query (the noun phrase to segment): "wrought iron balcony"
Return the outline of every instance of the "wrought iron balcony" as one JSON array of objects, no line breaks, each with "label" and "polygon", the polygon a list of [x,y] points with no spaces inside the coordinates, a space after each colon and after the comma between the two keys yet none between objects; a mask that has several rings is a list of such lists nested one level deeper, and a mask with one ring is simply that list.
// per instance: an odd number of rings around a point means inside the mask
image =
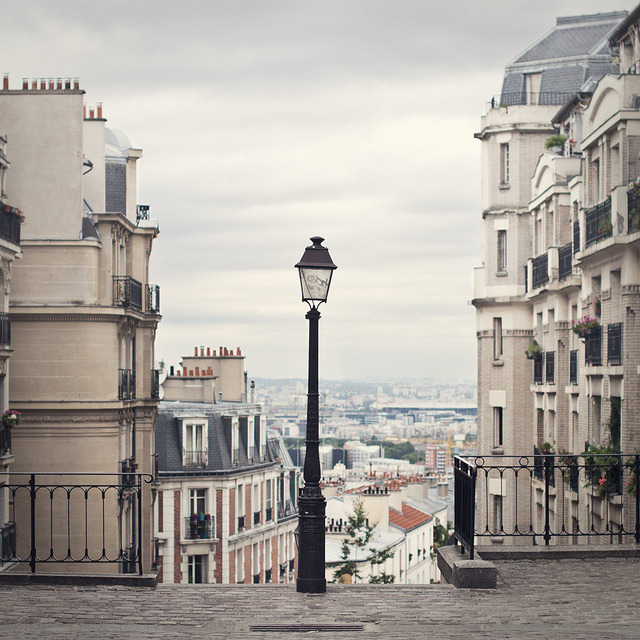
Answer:
[{"label": "wrought iron balcony", "polygon": [[585,336],[585,364],[593,366],[601,366],[602,362],[601,353],[601,327],[599,326],[588,330]]},{"label": "wrought iron balcony", "polygon": [[629,189],[627,193],[628,209],[628,232],[631,233],[640,230],[640,186],[636,186]]},{"label": "wrought iron balcony", "polygon": [[143,302],[142,297],[142,284],[129,276],[112,276],[113,284],[113,304],[116,306],[121,306],[125,308],[132,308],[141,311]]},{"label": "wrought iron balcony", "polygon": [[142,205],[138,204],[136,208],[136,224],[139,224],[141,220],[149,220],[150,218],[149,211],[151,206],[147,205]]},{"label": "wrought iron balcony", "polygon": [[575,220],[573,224],[573,255],[580,251],[580,226],[579,221]]},{"label": "wrought iron balcony", "polygon": [[542,255],[532,259],[532,284],[533,290],[540,287],[549,282],[548,261],[548,252]]},{"label": "wrought iron balcony", "polygon": [[136,381],[135,370],[131,369],[119,369],[118,399],[123,400],[130,400],[136,398]]},{"label": "wrought iron balcony", "polygon": [[577,371],[578,359],[578,350],[570,350],[569,373],[569,381],[571,385],[578,385],[578,375]]},{"label": "wrought iron balcony", "polygon": [[255,584],[259,584],[260,582],[260,575],[259,573],[253,575],[253,583]]},{"label": "wrought iron balcony", "polygon": [[608,325],[607,332],[607,361],[609,365],[622,365],[622,323],[614,323]]},{"label": "wrought iron balcony", "polygon": [[4,312],[0,314],[0,346],[4,346],[9,347],[11,344],[11,325],[10,314]]},{"label": "wrought iron balcony", "polygon": [[559,273],[558,275],[560,280],[570,277],[572,274],[572,243],[569,243],[559,248]]},{"label": "wrought iron balcony", "polygon": [[517,91],[515,92],[507,92],[493,97],[487,104],[488,109],[503,107],[522,105],[541,106],[563,106],[573,95],[567,92],[537,92]]},{"label": "wrought iron balcony", "polygon": [[266,569],[265,572],[265,583],[270,583],[272,580],[272,570],[270,569]]},{"label": "wrought iron balcony", "polygon": [[269,507],[265,509],[265,521],[269,521],[273,519],[272,518],[273,511],[271,507]]},{"label": "wrought iron balcony", "polygon": [[159,382],[160,373],[159,369],[151,369],[151,399],[160,399],[160,380]]},{"label": "wrought iron balcony", "polygon": [[244,515],[242,516],[238,516],[237,520],[237,524],[238,532],[243,531],[245,528],[245,517]]},{"label": "wrought iron balcony", "polygon": [[543,384],[543,378],[544,358],[542,354],[538,354],[534,359],[534,384]]},{"label": "wrought iron balcony", "polygon": [[546,384],[555,384],[555,351],[548,351],[545,355],[545,378]]},{"label": "wrought iron balcony", "polygon": [[214,516],[207,514],[194,514],[190,517],[185,517],[185,539],[190,540],[195,540],[199,539],[206,540],[210,540],[215,538]]},{"label": "wrought iron balcony", "polygon": [[184,450],[183,453],[183,466],[186,468],[205,468],[208,463],[208,450],[198,450],[192,451]]},{"label": "wrought iron balcony", "polygon": [[587,247],[593,244],[612,236],[611,207],[611,199],[610,197],[585,212],[586,231],[585,243]]},{"label": "wrought iron balcony", "polygon": [[260,524],[261,511],[255,511],[253,514],[253,521],[254,525],[256,525]]},{"label": "wrought iron balcony", "polygon": [[20,232],[21,222],[20,218],[16,212],[16,208],[5,204],[0,200],[0,237],[14,244],[19,245],[20,243]]},{"label": "wrought iron balcony", "polygon": [[159,285],[153,284],[146,284],[146,313],[156,315],[160,314],[160,290]]}]

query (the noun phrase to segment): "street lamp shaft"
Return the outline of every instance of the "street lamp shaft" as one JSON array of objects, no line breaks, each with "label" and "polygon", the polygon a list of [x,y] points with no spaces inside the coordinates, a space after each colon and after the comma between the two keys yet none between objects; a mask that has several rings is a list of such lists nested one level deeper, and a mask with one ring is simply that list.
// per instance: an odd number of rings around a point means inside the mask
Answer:
[{"label": "street lamp shaft", "polygon": [[304,470],[304,477],[305,487],[311,490],[317,488],[317,494],[320,494],[319,487],[320,478],[319,441],[319,404],[318,381],[318,349],[319,345],[318,336],[318,329],[320,314],[316,308],[312,308],[305,316],[309,321],[309,345],[308,378],[307,422],[306,439],[306,450]]}]

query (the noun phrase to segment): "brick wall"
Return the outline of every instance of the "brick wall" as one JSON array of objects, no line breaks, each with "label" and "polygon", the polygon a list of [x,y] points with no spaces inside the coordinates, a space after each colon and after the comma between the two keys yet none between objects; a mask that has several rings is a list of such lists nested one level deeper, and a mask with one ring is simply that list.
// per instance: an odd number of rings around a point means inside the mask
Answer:
[{"label": "brick wall", "polygon": [[246,545],[244,552],[244,580],[245,584],[250,584],[253,582],[252,575],[252,561],[253,549],[251,545]]},{"label": "brick wall", "polygon": [[181,524],[180,519],[181,519],[180,498],[181,494],[180,491],[174,491],[174,570],[174,583],[178,584],[182,582],[182,578],[181,565],[182,559],[180,551],[180,537]]},{"label": "brick wall", "polygon": [[[229,535],[234,535],[236,530],[236,512],[235,508],[236,500],[236,488],[230,488],[229,493]],[[220,519],[222,516],[220,510],[218,513]]]},{"label": "brick wall", "polygon": [[272,578],[272,582],[276,583],[279,582],[279,565],[278,561],[279,557],[278,536],[276,535],[271,538],[271,558]]},{"label": "brick wall", "polygon": [[245,487],[245,529],[248,530],[252,528],[253,521],[252,504],[252,496],[251,498],[252,485],[248,483]]},{"label": "brick wall", "polygon": [[236,583],[236,568],[235,559],[236,561],[235,555],[236,557],[235,551],[229,551],[229,583],[232,584]]},{"label": "brick wall", "polygon": [[223,583],[222,570],[222,528],[224,512],[223,503],[223,489],[217,489],[216,494],[216,536],[220,542],[216,543],[214,558],[215,556],[214,582],[218,583]]}]

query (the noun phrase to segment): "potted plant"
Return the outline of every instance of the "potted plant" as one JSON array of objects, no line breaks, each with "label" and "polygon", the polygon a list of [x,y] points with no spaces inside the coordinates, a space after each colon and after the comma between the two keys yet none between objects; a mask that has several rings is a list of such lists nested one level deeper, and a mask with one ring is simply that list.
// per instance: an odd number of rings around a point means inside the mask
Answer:
[{"label": "potted plant", "polygon": [[586,488],[591,487],[595,488],[597,493],[600,497],[604,497],[605,495],[619,493],[621,487],[622,467],[620,463],[620,458],[609,445],[590,445],[582,454],[585,465]]},{"label": "potted plant", "polygon": [[635,473],[635,457],[640,454],[640,449],[636,449],[635,454],[637,455],[630,458],[626,461],[625,465],[629,470],[630,474],[627,480],[626,485],[626,491],[632,496],[636,497],[637,485],[637,479]]},{"label": "potted plant", "polygon": [[600,316],[601,314],[601,300],[597,297],[594,302],[594,311],[596,316]]},{"label": "potted plant", "polygon": [[540,453],[544,455],[554,455],[555,451],[553,446],[550,442],[546,441],[541,444],[540,449]]},{"label": "potted plant", "polygon": [[592,330],[597,328],[601,325],[598,320],[585,315],[581,320],[572,322],[572,331],[576,334],[581,338],[585,338]]},{"label": "potted plant", "polygon": [[2,415],[2,419],[3,425],[7,428],[11,428],[16,426],[20,423],[21,413],[15,410],[6,410]]},{"label": "potted plant", "polygon": [[560,149],[567,139],[567,137],[561,134],[555,134],[546,139],[545,144],[545,150],[559,151]]},{"label": "potted plant", "polygon": [[612,224],[610,220],[604,219],[600,223],[598,229],[598,235],[608,236],[612,234]]},{"label": "potted plant", "polygon": [[534,339],[532,339],[527,348],[525,352],[527,359],[535,359],[539,357],[543,352],[542,346]]}]

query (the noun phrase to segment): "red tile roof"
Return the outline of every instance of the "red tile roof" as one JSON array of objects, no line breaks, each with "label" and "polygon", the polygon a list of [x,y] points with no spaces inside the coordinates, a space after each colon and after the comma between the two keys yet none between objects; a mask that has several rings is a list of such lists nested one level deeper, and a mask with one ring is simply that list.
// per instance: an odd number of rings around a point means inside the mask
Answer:
[{"label": "red tile roof", "polygon": [[404,503],[402,503],[402,514],[393,508],[389,508],[389,522],[394,525],[406,531],[408,531],[430,521],[433,516],[427,514]]}]

